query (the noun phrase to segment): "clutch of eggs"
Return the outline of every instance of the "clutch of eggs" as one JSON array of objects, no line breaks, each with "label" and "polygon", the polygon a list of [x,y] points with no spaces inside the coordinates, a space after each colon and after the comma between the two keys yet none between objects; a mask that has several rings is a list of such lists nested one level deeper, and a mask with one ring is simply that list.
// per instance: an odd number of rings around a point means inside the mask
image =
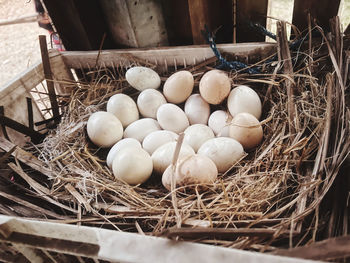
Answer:
[{"label": "clutch of eggs", "polygon": [[[140,92],[135,100],[126,94],[118,93],[110,97],[107,102],[106,111],[99,111],[90,115],[87,124],[87,133],[92,143],[101,148],[110,148],[106,162],[116,179],[132,185],[145,183],[152,173],[162,177],[162,182],[165,188],[170,190],[173,178],[176,187],[197,184],[214,184],[218,174],[222,174],[230,169],[245,156],[245,152],[253,149],[261,143],[263,136],[263,130],[259,122],[262,112],[261,102],[258,94],[251,88],[243,85],[232,88],[232,81],[226,72],[219,70],[209,70],[199,79],[199,93],[193,93],[194,88],[194,77],[190,71],[182,70],[174,73],[167,78],[163,85],[157,72],[149,68],[137,66],[127,70],[125,77],[129,85]],[[184,133],[184,138],[175,167],[174,154],[180,133]],[[213,105],[221,105],[219,109]]]}]

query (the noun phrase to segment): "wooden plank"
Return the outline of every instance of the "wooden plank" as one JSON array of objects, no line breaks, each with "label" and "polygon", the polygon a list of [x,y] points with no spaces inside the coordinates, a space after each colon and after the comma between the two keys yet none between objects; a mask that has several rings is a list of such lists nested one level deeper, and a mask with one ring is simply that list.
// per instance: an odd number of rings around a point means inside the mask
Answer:
[{"label": "wooden plank", "polygon": [[70,225],[37,221],[33,221],[5,216],[0,216],[0,239],[14,243],[19,243],[29,246],[72,255],[92,257],[99,260],[105,260],[113,262],[201,262],[218,262],[225,263],[234,261],[238,262],[253,263],[283,263],[303,263],[312,262],[307,260],[291,258],[246,251],[242,250],[188,242],[175,241],[163,238],[109,230],[92,227]]},{"label": "wooden plank", "polygon": [[[53,117],[56,118],[60,115],[59,111],[58,100],[57,102],[56,92],[54,86],[51,68],[49,56],[47,48],[46,36],[44,35],[40,35],[39,38],[41,54],[42,61],[43,65],[44,75],[46,80],[49,96],[51,106],[53,114]],[[55,119],[55,123],[58,124],[58,121],[59,120]]]},{"label": "wooden plank", "polygon": [[260,34],[253,29],[248,23],[257,23],[262,26],[266,28],[266,20],[268,4],[268,0],[258,0],[260,1],[252,0],[234,0],[236,4],[235,20],[236,36],[237,43],[244,42],[265,42],[265,36]]},{"label": "wooden plank", "polygon": [[[91,0],[87,1],[81,0],[68,0],[64,1],[58,0],[42,0],[45,6],[61,39],[66,50],[98,50],[104,33],[109,31],[104,19],[98,0]],[[114,48],[115,46],[108,33],[104,43],[103,48]]]},{"label": "wooden plank", "polygon": [[329,239],[317,242],[307,246],[293,248],[286,250],[279,249],[271,254],[296,258],[300,258],[316,260],[329,260],[342,259],[350,256],[350,235],[346,235],[348,236],[343,236]]},{"label": "wooden plank", "polygon": [[161,0],[164,17],[168,39],[169,45],[174,46],[185,45],[189,45],[193,44],[191,25],[190,17],[189,12],[188,0],[179,0],[175,1]]},{"label": "wooden plank", "polygon": [[305,31],[308,27],[308,13],[310,13],[312,20],[316,19],[316,23],[324,29],[324,30],[328,31],[330,30],[329,23],[329,19],[337,15],[340,3],[340,0],[331,0],[333,1],[325,0],[295,0],[294,3],[293,18],[292,23],[301,31]]},{"label": "wooden plank", "polygon": [[[100,53],[100,58],[98,62],[98,66],[108,65],[109,66],[121,65],[128,66],[133,59],[133,58],[145,60],[156,65],[158,65],[159,71],[167,71],[168,66],[181,65],[187,66],[194,65],[213,57],[214,54],[208,45],[201,46],[191,45],[193,46],[177,47],[165,47],[146,49],[135,49],[113,50],[105,50]],[[244,43],[240,44],[221,44],[217,46],[220,52],[225,53],[229,53],[238,56],[248,56],[253,55],[264,57],[270,55],[276,51],[276,44],[268,43]],[[79,68],[82,66],[95,65],[98,52],[94,51],[87,52],[62,52],[63,58],[67,66],[71,68]]]},{"label": "wooden plank", "polygon": [[124,0],[102,0],[100,2],[112,36],[116,44],[125,47],[151,47],[168,45],[167,31],[166,31],[161,4],[161,0],[136,0],[132,1]]},{"label": "wooden plank", "polygon": [[188,0],[189,13],[191,22],[191,26],[193,39],[193,44],[205,44],[206,40],[202,33],[206,26],[208,27],[210,32],[217,31],[216,38],[216,43],[228,43],[233,41],[233,31],[232,26],[233,22],[232,5],[232,1],[224,0],[219,1],[203,0]]}]

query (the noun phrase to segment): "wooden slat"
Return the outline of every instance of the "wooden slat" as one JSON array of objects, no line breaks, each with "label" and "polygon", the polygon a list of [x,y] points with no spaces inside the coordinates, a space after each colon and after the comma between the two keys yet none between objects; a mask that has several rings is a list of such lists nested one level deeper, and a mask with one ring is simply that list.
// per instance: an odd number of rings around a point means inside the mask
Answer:
[{"label": "wooden slat", "polygon": [[117,45],[127,47],[146,47],[163,46],[168,45],[168,40],[160,0],[141,0],[143,1],[136,0],[132,1],[126,0],[101,0],[100,2],[112,36]]},{"label": "wooden slat", "polygon": [[329,239],[323,241],[317,242],[308,246],[302,247],[298,247],[286,250],[278,250],[273,253],[275,255],[279,255],[296,258],[300,258],[316,260],[329,260],[340,259],[345,258],[350,256],[350,235]]},{"label": "wooden slat", "polygon": [[169,45],[189,45],[193,44],[191,25],[190,17],[189,12],[188,0],[179,0],[175,1],[161,0],[162,3],[162,7],[164,15],[165,23],[168,36]]},{"label": "wooden slat", "polygon": [[307,29],[308,25],[308,13],[310,13],[312,21],[314,18],[317,24],[325,30],[329,31],[329,19],[337,15],[340,3],[340,0],[295,0],[294,3],[293,18],[292,23],[301,31]]},{"label": "wooden slat", "polygon": [[[109,31],[104,19],[98,0],[91,0],[87,1],[81,0],[67,0],[63,1],[59,0],[43,0],[44,3],[62,41],[64,46],[68,50],[98,50],[103,34]],[[108,34],[105,40],[103,48],[112,48],[116,47]]]},{"label": "wooden slat", "polygon": [[191,24],[193,40],[193,44],[205,44],[206,40],[202,34],[202,30],[204,30],[206,24],[211,32],[218,30],[216,36],[216,43],[225,43],[232,42],[233,38],[232,27],[233,23],[232,6],[232,1],[224,0],[219,1],[203,0],[189,0],[188,2]]},{"label": "wooden slat", "polygon": [[[174,66],[175,63],[183,65],[185,62],[187,66],[194,65],[214,56],[214,54],[208,45],[200,46],[192,45],[194,46],[177,47],[167,48],[169,47],[164,47],[148,49],[135,49],[111,50],[101,51],[98,67],[101,60],[108,66],[111,65],[129,65],[133,59],[132,56],[138,59],[146,60],[158,65],[160,70],[167,70],[167,66]],[[244,55],[245,57],[252,55],[265,57],[274,53],[276,49],[276,45],[271,43],[246,43],[242,44],[221,44],[217,46],[220,52],[233,54],[237,56]],[[67,66],[71,68],[79,68],[88,64],[93,65],[96,61],[98,53],[97,51],[90,51],[88,52],[62,52],[63,58]]]},{"label": "wooden slat", "polygon": [[236,37],[237,43],[242,42],[265,42],[265,36],[258,33],[253,29],[249,25],[249,23],[257,23],[266,28],[266,18],[267,14],[268,0],[234,0],[236,3],[236,12],[235,16],[236,28]]}]

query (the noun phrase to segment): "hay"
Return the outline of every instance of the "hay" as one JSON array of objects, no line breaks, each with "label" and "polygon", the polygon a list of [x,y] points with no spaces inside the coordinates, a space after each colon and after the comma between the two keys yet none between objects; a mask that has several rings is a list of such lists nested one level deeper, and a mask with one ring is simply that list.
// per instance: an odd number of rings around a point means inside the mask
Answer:
[{"label": "hay", "polygon": [[[105,162],[107,151],[96,147],[88,140],[85,127],[91,113],[105,109],[108,98],[122,91],[136,99],[137,94],[128,85],[124,78],[125,68],[121,66],[113,69],[102,68],[86,73],[75,88],[60,124],[46,138],[42,144],[35,146],[40,160],[52,171],[48,177],[51,181],[50,198],[73,209],[69,213],[66,208],[63,222],[112,227],[118,230],[180,238],[229,247],[271,251],[278,240],[290,238],[290,246],[314,239],[320,221],[318,211],[320,203],[332,184],[342,163],[348,154],[350,142],[348,138],[350,114],[345,106],[344,68],[338,61],[342,56],[327,58],[332,51],[332,45],[325,37],[319,44],[312,42],[314,46],[310,53],[299,50],[290,55],[298,60],[287,73],[284,65],[290,57],[280,48],[278,61],[268,62],[264,60],[257,63],[266,69],[261,75],[249,76],[240,72],[229,72],[234,84],[249,84],[256,90],[263,102],[263,121],[264,139],[260,146],[218,178],[214,185],[207,186],[203,192],[201,186],[194,186],[190,189],[182,187],[176,189],[171,193],[164,189],[159,178],[154,178],[142,186],[130,186],[115,179]],[[212,59],[188,69],[194,74],[196,86],[205,71],[216,66]],[[169,72],[161,76],[163,80],[173,72]],[[139,61],[135,61],[134,65],[144,65]],[[293,94],[286,91],[292,88]]]}]

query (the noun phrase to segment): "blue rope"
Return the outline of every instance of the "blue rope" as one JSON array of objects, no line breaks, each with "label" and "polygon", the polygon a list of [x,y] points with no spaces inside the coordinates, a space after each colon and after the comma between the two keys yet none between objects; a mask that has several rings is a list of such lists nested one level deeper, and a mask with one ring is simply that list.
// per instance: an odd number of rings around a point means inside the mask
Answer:
[{"label": "blue rope", "polygon": [[201,32],[206,35],[206,39],[210,46],[210,47],[217,58],[219,60],[220,64],[217,68],[222,69],[228,69],[236,71],[242,71],[246,73],[253,74],[259,74],[260,70],[256,67],[250,68],[247,64],[237,61],[228,61],[224,58],[223,58],[221,54],[217,48],[215,41],[215,36],[209,32],[208,28],[205,24],[205,32]]}]

